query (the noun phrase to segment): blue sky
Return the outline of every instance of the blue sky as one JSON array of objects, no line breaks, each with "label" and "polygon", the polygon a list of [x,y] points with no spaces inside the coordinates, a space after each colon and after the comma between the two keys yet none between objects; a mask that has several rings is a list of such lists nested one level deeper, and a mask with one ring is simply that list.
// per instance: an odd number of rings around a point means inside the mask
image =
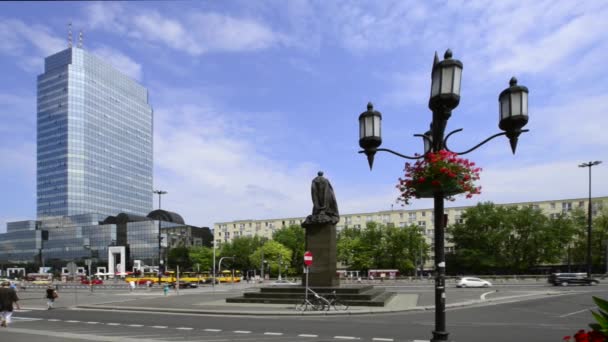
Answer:
[{"label": "blue sky", "polygon": [[[332,182],[342,214],[399,208],[395,186],[406,161],[389,154],[378,153],[371,173],[364,156],[358,153],[358,117],[370,100],[383,115],[383,146],[410,155],[421,151],[422,142],[411,135],[426,131],[432,116],[427,107],[433,54],[449,48],[464,65],[461,102],[448,123],[448,129],[465,128],[449,140],[454,151],[465,150],[498,131],[498,96],[513,75],[530,90],[530,133],[521,135],[516,156],[512,156],[507,139],[500,137],[467,156],[484,169],[481,175],[482,195],[470,199],[458,198],[447,206],[474,205],[479,201],[512,202],[587,197],[588,173],[576,165],[593,159],[606,162],[593,168],[593,196],[608,196],[608,137],[608,71],[606,67],[608,3],[597,1],[294,1],[66,2],[0,2],[0,190],[0,231],[4,231],[6,221],[35,218],[36,76],[43,72],[43,58],[67,47],[67,23],[72,22],[74,32],[84,30],[84,48],[100,56],[147,87],[155,113],[154,186],[169,192],[163,198],[163,208],[181,213],[190,224],[210,226],[219,221],[307,216],[311,212],[310,182],[321,169]],[[432,208],[431,200],[416,200],[408,208]]]}]

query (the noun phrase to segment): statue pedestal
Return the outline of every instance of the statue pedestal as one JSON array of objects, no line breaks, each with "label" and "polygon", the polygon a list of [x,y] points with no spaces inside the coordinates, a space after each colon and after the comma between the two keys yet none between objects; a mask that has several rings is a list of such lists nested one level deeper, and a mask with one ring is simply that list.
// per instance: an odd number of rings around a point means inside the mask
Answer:
[{"label": "statue pedestal", "polygon": [[[311,252],[313,256],[313,264],[309,267],[308,282],[309,287],[336,287],[340,285],[339,279],[337,275],[336,238],[336,224],[311,224],[306,226],[306,242],[307,250]],[[304,274],[301,285],[305,285],[306,280]]]}]

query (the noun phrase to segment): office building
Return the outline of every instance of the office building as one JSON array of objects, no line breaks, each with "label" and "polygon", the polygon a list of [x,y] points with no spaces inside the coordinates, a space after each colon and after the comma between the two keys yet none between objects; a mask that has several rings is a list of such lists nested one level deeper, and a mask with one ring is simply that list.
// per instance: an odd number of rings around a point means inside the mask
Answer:
[{"label": "office building", "polygon": [[108,216],[123,212],[144,216],[152,210],[152,198],[153,146],[152,142],[153,112],[148,100],[148,90],[99,58],[78,47],[72,47],[45,58],[44,73],[37,78],[37,218],[71,216],[94,213]]}]

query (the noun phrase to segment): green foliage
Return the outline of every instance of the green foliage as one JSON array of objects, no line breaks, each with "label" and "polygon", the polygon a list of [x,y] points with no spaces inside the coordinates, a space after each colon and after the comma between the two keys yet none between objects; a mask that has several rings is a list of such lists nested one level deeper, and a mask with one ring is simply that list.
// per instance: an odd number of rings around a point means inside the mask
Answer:
[{"label": "green foliage", "polygon": [[289,263],[289,267],[294,270],[303,270],[303,255],[305,251],[305,231],[300,225],[291,225],[286,228],[274,231],[272,239],[280,243],[284,246],[291,250],[292,254],[291,259],[285,260],[283,261]]},{"label": "green foliage", "polygon": [[515,206],[496,206],[492,203],[479,203],[476,207],[468,208],[461,217],[463,222],[448,226],[449,240],[454,243],[455,253],[446,257],[452,269],[457,269],[460,273],[469,272],[478,273],[491,272],[498,269],[509,272],[520,273],[542,264],[559,264],[567,262],[569,251],[576,251],[575,260],[580,261],[584,260],[585,243],[584,216],[579,210],[549,218],[539,210],[528,207],[519,208]]},{"label": "green foliage", "polygon": [[292,251],[277,241],[270,240],[250,255],[250,260],[254,266],[253,268],[260,269],[262,264],[262,258],[264,261],[264,273],[267,274],[269,268],[272,277],[278,276],[278,272],[282,261],[282,267],[281,271],[282,275],[294,275],[297,271],[290,264],[288,261],[292,259]]},{"label": "green foliage", "polygon": [[257,249],[262,245],[265,239],[256,236],[254,237],[236,237],[231,242],[223,244],[221,249],[216,259],[223,257],[230,257],[234,256],[235,260],[227,260],[223,262],[224,266],[245,271],[259,267],[251,262],[250,257],[254,252]]},{"label": "green foliage", "polygon": [[608,337],[608,301],[595,296],[592,296],[593,300],[600,310],[598,312],[592,311],[592,314],[596,320],[597,324],[592,324],[588,325],[594,330],[602,333]]},{"label": "green foliage", "polygon": [[189,255],[191,262],[193,266],[193,270],[207,271],[211,272],[213,265],[213,252],[212,248],[206,247],[192,247],[189,251]]},{"label": "green foliage", "polygon": [[176,247],[170,249],[168,255],[168,267],[171,269],[175,269],[179,264],[180,269],[184,271],[191,269],[192,263],[191,259],[189,255],[189,250],[185,247]]},{"label": "green foliage", "polygon": [[374,268],[399,269],[402,274],[413,273],[417,265],[427,256],[429,247],[425,242],[424,236],[417,226],[399,227],[379,225],[375,222],[368,222],[365,229],[351,228],[345,228],[338,234],[337,249],[337,256],[338,260],[353,270],[365,270]]}]

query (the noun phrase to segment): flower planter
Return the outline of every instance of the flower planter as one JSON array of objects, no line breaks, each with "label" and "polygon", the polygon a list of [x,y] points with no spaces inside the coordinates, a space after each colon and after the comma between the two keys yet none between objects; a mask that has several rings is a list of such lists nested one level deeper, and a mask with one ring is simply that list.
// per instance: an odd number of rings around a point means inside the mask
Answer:
[{"label": "flower planter", "polygon": [[449,200],[453,200],[453,196],[460,194],[466,194],[467,199],[480,192],[481,187],[475,185],[475,181],[479,179],[480,168],[475,166],[475,163],[469,161],[458,157],[456,153],[444,150],[436,152],[430,152],[413,164],[406,163],[405,168],[405,177],[399,179],[397,186],[401,194],[398,200],[403,202],[405,206],[413,198],[433,198],[435,193],[440,192],[445,199]]},{"label": "flower planter", "polygon": [[450,184],[442,186],[434,186],[427,183],[419,184],[414,186],[415,192],[415,196],[419,198],[433,198],[436,191],[440,191],[443,193],[443,197],[447,197],[463,193],[465,191],[456,184]]}]

